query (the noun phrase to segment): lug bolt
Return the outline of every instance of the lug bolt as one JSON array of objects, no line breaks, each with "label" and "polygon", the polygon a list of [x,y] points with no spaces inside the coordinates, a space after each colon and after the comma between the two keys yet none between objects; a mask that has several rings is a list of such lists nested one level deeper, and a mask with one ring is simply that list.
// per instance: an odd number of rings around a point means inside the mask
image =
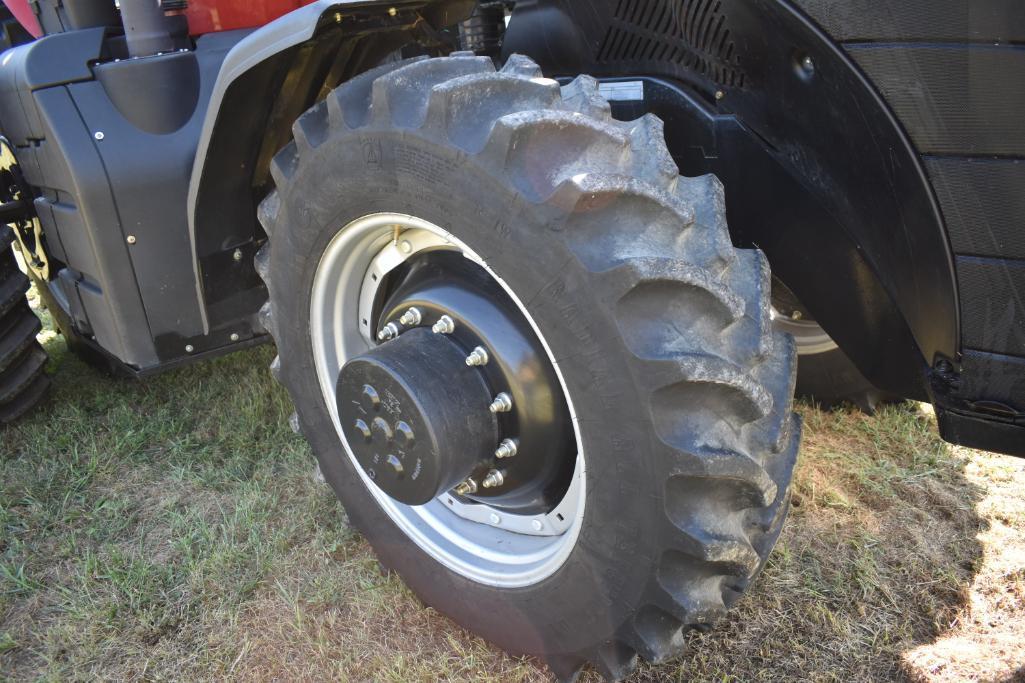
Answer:
[{"label": "lug bolt", "polygon": [[363,419],[356,419],[354,426],[356,430],[363,438],[366,443],[372,442],[373,438],[372,432],[368,424]]},{"label": "lug bolt", "polygon": [[507,392],[503,392],[497,395],[489,407],[490,412],[497,413],[508,412],[512,410],[512,399]]},{"label": "lug bolt", "polygon": [[404,470],[401,460],[393,454],[386,455],[386,460],[387,464],[391,467],[396,474],[402,474]]},{"label": "lug bolt", "polygon": [[542,521],[536,519],[532,521],[532,527],[534,531],[539,532],[543,530],[544,526]]},{"label": "lug bolt", "polygon": [[377,337],[378,341],[382,342],[390,340],[398,336],[400,329],[394,322],[390,322],[378,332]]},{"label": "lug bolt", "polygon": [[485,366],[489,361],[489,357],[487,351],[482,346],[477,346],[465,360],[467,366]]},{"label": "lug bolt", "polygon": [[517,440],[507,438],[501,442],[495,452],[496,458],[501,459],[513,457],[518,453],[518,444]]},{"label": "lug bolt", "polygon": [[410,327],[419,325],[422,321],[422,313],[418,308],[413,307],[409,309],[400,317],[399,322],[405,326]]},{"label": "lug bolt", "polygon": [[237,262],[240,262],[243,258],[243,253],[241,249],[236,249],[233,253],[233,260]]},{"label": "lug bolt", "polygon": [[455,329],[455,324],[451,317],[444,315],[439,318],[439,319],[432,327],[432,332],[439,334],[451,334]]},{"label": "lug bolt", "polygon": [[476,481],[469,477],[455,488],[455,492],[459,495],[469,495],[475,493],[478,489]]},{"label": "lug bolt", "polygon": [[497,470],[491,470],[487,475],[483,481],[482,484],[484,488],[493,488],[502,486],[504,483],[504,472]]}]

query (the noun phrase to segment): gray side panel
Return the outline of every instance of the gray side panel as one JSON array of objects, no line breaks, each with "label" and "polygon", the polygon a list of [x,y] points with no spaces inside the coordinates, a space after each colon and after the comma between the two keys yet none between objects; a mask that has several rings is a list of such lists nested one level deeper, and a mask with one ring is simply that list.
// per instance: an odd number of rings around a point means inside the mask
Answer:
[{"label": "gray side panel", "polygon": [[[68,250],[69,266],[94,285],[82,292],[82,300],[98,343],[129,365],[143,367],[154,365],[158,360],[131,266],[106,172],[91,131],[87,129],[66,87],[55,87],[36,91],[34,95],[41,115],[44,139],[35,147],[39,176],[33,176],[26,165],[26,180],[31,184],[44,189],[62,245]],[[97,224],[85,225],[86,217],[90,217]]]},{"label": "gray side panel", "polygon": [[[164,133],[147,132],[132,124],[113,103],[102,79],[69,85],[69,89],[83,118],[91,130],[105,130],[105,139],[96,145],[110,179],[125,238],[130,234],[137,240],[130,248],[132,264],[147,314],[151,334],[155,340],[170,334],[187,340],[205,333],[199,306],[181,304],[190,301],[194,290],[193,278],[187,272],[192,261],[186,209],[186,197],[199,129],[204,119],[206,104],[220,63],[230,47],[231,35],[214,35],[224,46],[209,46],[204,38],[195,52],[96,67],[98,73],[104,68],[157,66],[156,60],[169,59],[196,60],[198,75],[197,100],[190,119],[176,131]],[[157,348],[163,359],[174,350]],[[138,97],[154,97],[153,93],[137,93]],[[184,340],[177,345],[184,348]]]}]

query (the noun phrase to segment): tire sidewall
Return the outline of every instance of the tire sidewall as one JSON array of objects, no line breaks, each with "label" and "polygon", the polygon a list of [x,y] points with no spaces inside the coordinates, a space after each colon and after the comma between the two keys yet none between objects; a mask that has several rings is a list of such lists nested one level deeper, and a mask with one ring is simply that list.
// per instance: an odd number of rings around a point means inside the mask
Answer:
[{"label": "tire sidewall", "polygon": [[[329,482],[345,506],[351,522],[371,542],[385,566],[397,571],[424,601],[507,650],[524,653],[575,652],[611,636],[629,615],[656,570],[663,544],[657,541],[659,524],[663,523],[664,468],[659,466],[647,396],[638,390],[627,361],[630,355],[611,313],[614,305],[559,237],[567,211],[526,201],[497,170],[480,167],[475,158],[411,132],[363,129],[341,132],[306,154],[283,195],[271,252],[270,279],[280,354],[286,359],[281,377],[291,392],[305,433]],[[504,589],[483,586],[447,569],[417,547],[377,504],[344,449],[324,401],[317,375],[310,332],[310,298],[321,255],[342,227],[363,216],[384,212],[409,214],[439,225],[479,254],[525,305],[557,360],[579,423],[586,464],[586,499],[584,517],[576,545],[562,567],[544,581],[524,588]]]}]

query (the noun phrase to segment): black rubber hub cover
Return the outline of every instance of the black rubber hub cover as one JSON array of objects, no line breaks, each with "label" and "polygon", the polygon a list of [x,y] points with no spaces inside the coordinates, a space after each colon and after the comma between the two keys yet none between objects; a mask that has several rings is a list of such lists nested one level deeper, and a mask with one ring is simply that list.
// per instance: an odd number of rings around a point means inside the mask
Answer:
[{"label": "black rubber hub cover", "polygon": [[410,505],[423,505],[459,484],[493,453],[498,441],[498,420],[489,410],[492,396],[480,372],[466,365],[466,351],[444,334],[435,334],[424,327],[407,331],[397,338],[347,362],[339,374],[337,396],[339,416],[347,442],[360,465],[375,484],[392,498]]}]

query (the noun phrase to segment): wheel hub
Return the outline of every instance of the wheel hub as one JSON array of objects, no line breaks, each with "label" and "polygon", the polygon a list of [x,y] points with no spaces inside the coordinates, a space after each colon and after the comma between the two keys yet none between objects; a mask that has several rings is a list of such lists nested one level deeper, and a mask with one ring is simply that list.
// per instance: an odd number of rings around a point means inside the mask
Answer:
[{"label": "wheel hub", "polygon": [[[586,460],[573,407],[557,359],[519,295],[472,249],[438,225],[408,214],[373,213],[343,225],[324,251],[314,279],[310,307],[310,331],[318,380],[344,451],[338,454],[353,466],[359,479],[382,510],[404,534],[439,563],[466,578],[485,585],[516,587],[534,584],[558,570],[575,546],[581,528],[586,498]],[[498,441],[471,477],[478,487],[460,485],[423,505],[407,505],[392,496],[372,480],[356,455],[352,428],[342,424],[346,403],[362,400],[362,384],[352,388],[356,395],[339,394],[339,380],[346,363],[419,330],[430,332],[445,314],[453,321],[453,331],[443,334],[465,352],[463,363],[481,376],[491,391],[474,414],[495,415],[499,428]],[[493,414],[488,407],[502,391],[512,398],[512,410]],[[502,474],[502,484],[486,486],[486,478],[495,469]],[[474,354],[478,346],[486,350],[487,361]],[[379,333],[394,322],[394,336]],[[515,440],[515,453],[511,455],[506,440]],[[413,307],[421,314],[405,318]]]},{"label": "wheel hub", "polygon": [[467,354],[453,339],[418,327],[346,363],[340,374],[337,389],[339,414],[344,432],[358,462],[372,481],[392,498],[409,505],[425,504],[464,481],[490,456],[498,437],[497,417],[486,408],[492,397],[483,376],[465,363]]},{"label": "wheel hub", "polygon": [[[336,400],[344,434],[365,474],[387,495],[405,504],[421,505],[445,493],[519,514],[546,514],[562,497],[572,473],[575,452],[568,413],[554,373],[527,322],[482,268],[456,252],[438,249],[413,258],[390,273],[371,317],[377,346],[347,363],[338,374]],[[407,435],[398,435],[400,422],[415,438],[406,445]]]}]

